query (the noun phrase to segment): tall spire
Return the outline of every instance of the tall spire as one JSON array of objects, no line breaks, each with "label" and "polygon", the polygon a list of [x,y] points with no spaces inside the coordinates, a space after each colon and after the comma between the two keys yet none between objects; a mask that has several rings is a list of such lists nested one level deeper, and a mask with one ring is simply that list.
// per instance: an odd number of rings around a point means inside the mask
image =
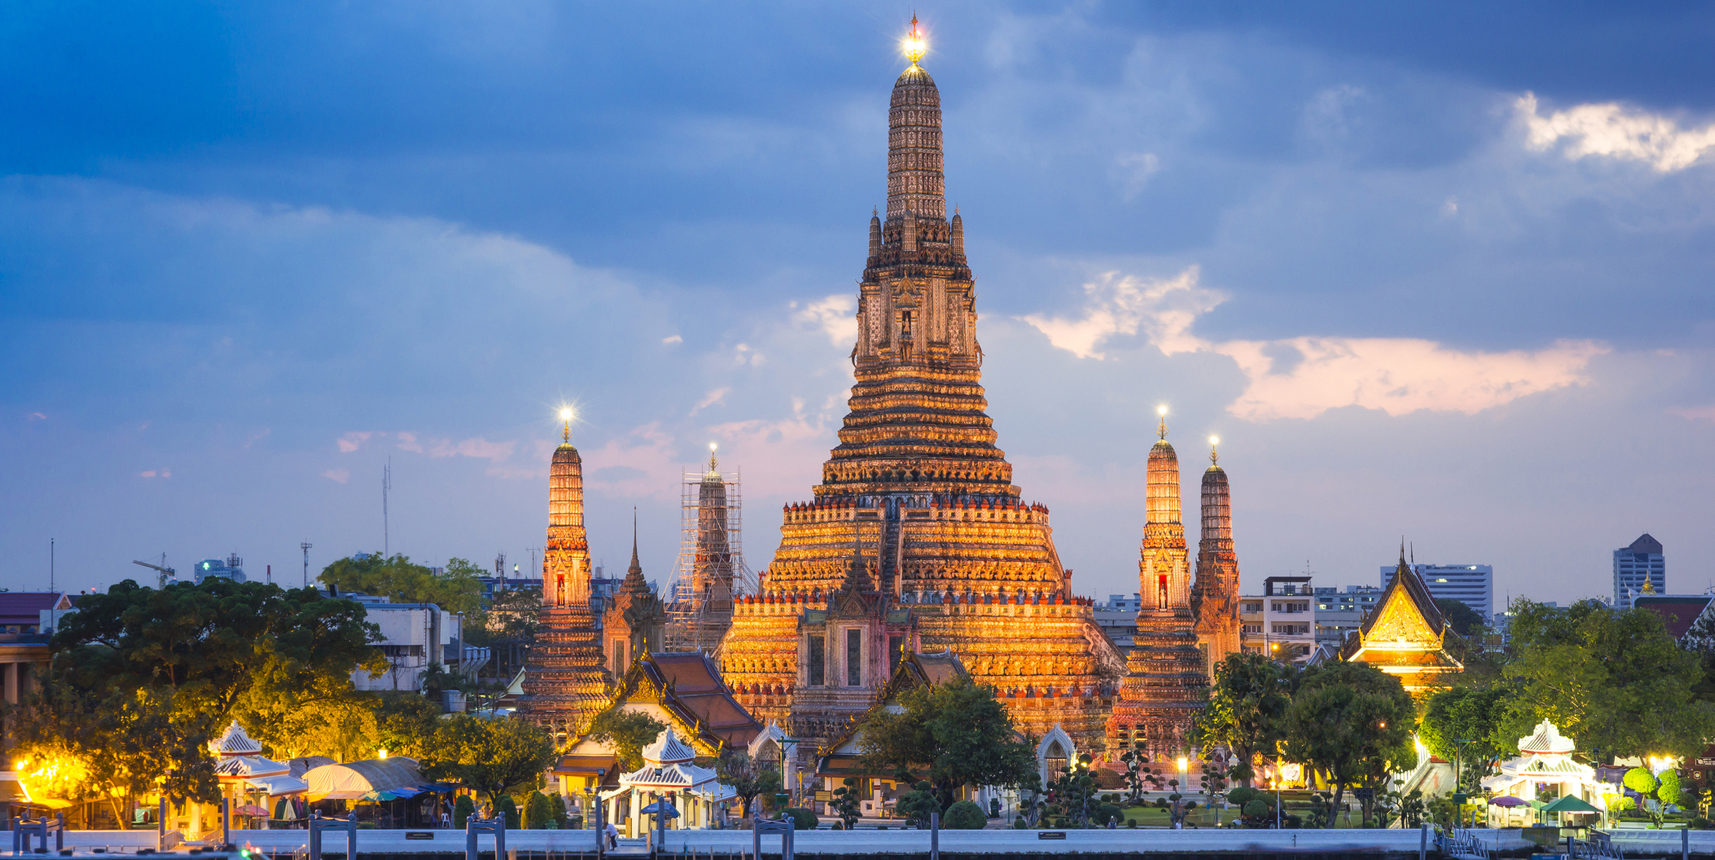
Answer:
[{"label": "tall spire", "polygon": [[553,454],[550,467],[549,518],[543,562],[544,602],[554,606],[588,601],[589,593],[589,555],[584,520],[584,498],[580,453],[569,442],[570,409],[560,412],[564,423],[563,441]]},{"label": "tall spire", "polygon": [[639,559],[638,548],[637,511],[634,506],[633,540],[633,544],[630,564],[628,568],[628,574],[635,572],[641,574],[641,569]]},{"label": "tall spire", "polygon": [[946,220],[939,92],[933,80],[918,62],[926,51],[926,42],[919,31],[914,15],[910,35],[904,40],[904,49],[911,64],[897,79],[892,94],[889,116],[888,222],[893,222],[909,214],[942,222]]}]

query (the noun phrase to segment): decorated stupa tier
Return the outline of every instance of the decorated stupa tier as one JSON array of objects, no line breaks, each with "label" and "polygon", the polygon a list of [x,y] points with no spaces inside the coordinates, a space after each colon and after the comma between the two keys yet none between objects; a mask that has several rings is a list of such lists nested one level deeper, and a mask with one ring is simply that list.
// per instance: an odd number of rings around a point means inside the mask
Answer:
[{"label": "decorated stupa tier", "polygon": [[1091,603],[1071,597],[1070,574],[1060,563],[1044,506],[1024,504],[989,417],[981,382],[974,281],[965,260],[962,216],[946,218],[939,91],[919,62],[923,47],[914,26],[907,53],[912,65],[895,81],[890,106],[888,198],[885,223],[877,213],[870,219],[868,255],[859,290],[853,384],[847,416],[809,504],[786,507],[779,551],[760,577],[761,593],[738,602],[721,654],[723,672],[743,704],[760,719],[780,722],[796,737],[823,742],[858,702],[882,688],[896,654],[952,650],[977,682],[997,686],[1022,728],[1041,734],[1058,721],[1083,745],[1100,748],[1108,701],[1124,666],[1095,624]]},{"label": "decorated stupa tier", "polygon": [[1204,653],[1206,671],[1212,678],[1214,667],[1227,656],[1240,650],[1241,642],[1238,601],[1239,573],[1232,533],[1228,476],[1219,464],[1215,446],[1220,440],[1211,436],[1211,465],[1205,470],[1201,485],[1201,527],[1192,594],[1192,608],[1198,645]]},{"label": "decorated stupa tier", "polygon": [[584,526],[581,457],[570,441],[570,409],[561,412],[565,424],[562,443],[553,453],[550,469],[549,521],[543,559],[543,598],[539,612],[536,644],[531,648],[525,674],[523,712],[548,730],[562,744],[585,733],[594,717],[606,706],[610,676],[604,667],[603,652],[589,604],[591,567]]}]

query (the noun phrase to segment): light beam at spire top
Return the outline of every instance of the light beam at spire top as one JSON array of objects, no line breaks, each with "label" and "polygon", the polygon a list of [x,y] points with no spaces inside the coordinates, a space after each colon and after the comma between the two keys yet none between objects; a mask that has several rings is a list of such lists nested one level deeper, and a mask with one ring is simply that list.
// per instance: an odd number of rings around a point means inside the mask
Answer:
[{"label": "light beam at spire top", "polygon": [[925,36],[920,32],[917,18],[914,13],[911,23],[911,29],[909,33],[902,41],[902,50],[913,66],[917,65],[921,58],[927,53],[927,41]]}]

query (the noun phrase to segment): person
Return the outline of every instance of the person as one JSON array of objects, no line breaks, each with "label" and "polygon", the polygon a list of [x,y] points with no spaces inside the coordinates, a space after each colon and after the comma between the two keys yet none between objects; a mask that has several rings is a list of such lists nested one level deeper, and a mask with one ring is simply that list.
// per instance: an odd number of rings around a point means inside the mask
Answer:
[{"label": "person", "polygon": [[605,834],[608,841],[608,846],[609,850],[616,850],[618,847],[618,831],[615,825],[611,821],[606,823],[605,830]]}]

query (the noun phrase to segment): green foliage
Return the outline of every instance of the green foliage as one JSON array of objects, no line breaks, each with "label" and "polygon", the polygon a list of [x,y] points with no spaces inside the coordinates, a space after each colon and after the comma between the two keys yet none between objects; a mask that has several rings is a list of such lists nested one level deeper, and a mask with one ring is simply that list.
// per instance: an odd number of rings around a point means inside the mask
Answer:
[{"label": "green foliage", "polygon": [[1481,614],[1464,602],[1449,598],[1441,598],[1434,601],[1436,606],[1452,629],[1459,636],[1468,639],[1480,639],[1488,627],[1488,621]]},{"label": "green foliage", "polygon": [[464,830],[467,820],[475,813],[475,806],[470,796],[460,794],[453,805],[453,829]]},{"label": "green foliage", "polygon": [[895,812],[897,816],[906,819],[919,828],[925,828],[929,826],[931,814],[940,812],[942,807],[929,781],[918,781],[911,790],[900,796],[896,802]]},{"label": "green foliage", "polygon": [[955,830],[980,830],[986,826],[987,817],[978,805],[968,800],[960,800],[949,806],[941,819],[941,828]]},{"label": "green foliage", "polygon": [[339,591],[386,597],[396,602],[433,604],[449,612],[471,614],[481,609],[482,586],[478,579],[485,571],[463,559],[451,558],[439,575],[426,566],[411,562],[406,556],[398,554],[384,558],[379,552],[362,556],[341,559],[327,566],[317,578],[323,584]]},{"label": "green foliage", "polygon": [[1195,716],[1192,737],[1206,755],[1216,747],[1225,747],[1234,755],[1234,778],[1247,784],[1251,778],[1249,763],[1256,754],[1275,755],[1285,737],[1287,712],[1299,674],[1298,669],[1277,663],[1260,654],[1239,652],[1229,655],[1217,665],[1208,700]]},{"label": "green foliage", "polygon": [[1481,775],[1481,768],[1477,763],[1510,755],[1517,739],[1504,739],[1501,728],[1508,703],[1506,692],[1499,686],[1455,687],[1439,691],[1429,698],[1418,731],[1419,737],[1431,752],[1450,762],[1460,762],[1461,779],[1470,788]]},{"label": "green foliage", "polygon": [[65,618],[50,645],[54,684],[21,706],[17,741],[24,745],[61,750],[85,763],[94,788],[131,797],[159,786],[170,798],[211,802],[219,795],[205,747],[235,717],[243,719],[253,734],[271,747],[293,737],[292,729],[319,712],[330,721],[357,696],[349,677],[355,669],[381,666],[380,654],[370,645],[376,629],[365,622],[363,608],[349,601],[327,599],[309,589],[286,591],[272,584],[211,579],[199,584],[177,583],[156,590],[128,580],[80,600],[78,612]]},{"label": "green foliage", "polygon": [[1258,821],[1271,814],[1272,806],[1262,798],[1253,798],[1245,803],[1242,807],[1242,813],[1245,818],[1254,821]]},{"label": "green foliage", "polygon": [[1604,805],[1607,811],[1612,812],[1622,812],[1636,807],[1635,799],[1630,796],[1616,793],[1605,796]]},{"label": "green foliage", "polygon": [[1248,786],[1240,786],[1233,789],[1227,793],[1227,799],[1231,804],[1242,807],[1252,799],[1256,798],[1261,794],[1255,789]]},{"label": "green foliage", "polygon": [[1124,782],[1127,789],[1127,799],[1132,802],[1137,802],[1146,788],[1152,787],[1158,789],[1160,785],[1160,775],[1150,766],[1151,762],[1144,740],[1136,740],[1131,748],[1120,756],[1121,762],[1125,765]]},{"label": "green foliage", "polygon": [[1654,774],[1644,767],[1633,767],[1625,772],[1622,781],[1624,786],[1641,795],[1648,796],[1654,793],[1659,784]]},{"label": "green foliage", "polygon": [[914,688],[900,697],[901,710],[875,709],[862,725],[863,766],[875,773],[895,773],[927,777],[943,804],[950,801],[963,786],[1020,786],[1032,784],[1037,780],[1033,748],[1018,734],[992,688],[961,679],[944,684]]},{"label": "green foliage", "polygon": [[1288,757],[1325,773],[1334,787],[1333,808],[1340,808],[1345,788],[1356,785],[1370,786],[1372,801],[1365,806],[1366,820],[1377,791],[1390,774],[1414,765],[1417,757],[1411,739],[1416,707],[1397,679],[1368,664],[1342,662],[1321,665],[1306,671],[1288,709],[1285,750]]},{"label": "green foliage", "polygon": [[648,714],[614,708],[599,714],[591,723],[588,736],[596,741],[613,746],[621,772],[634,771],[643,765],[641,750],[656,739],[668,727]]},{"label": "green foliage", "polygon": [[501,795],[494,803],[495,814],[497,818],[503,818],[505,825],[508,829],[515,829],[520,827],[519,811],[515,802],[510,795]]},{"label": "green foliage", "polygon": [[1055,781],[1047,791],[1047,810],[1058,819],[1074,822],[1070,826],[1089,827],[1089,816],[1095,803],[1096,786],[1091,766],[1092,758],[1088,753],[1079,754],[1075,767]]},{"label": "green foliage", "polygon": [[523,825],[525,829],[548,829],[549,822],[557,822],[555,806],[563,806],[554,802],[545,794],[539,791],[535,791],[528,795],[523,812]]},{"label": "green foliage", "polygon": [[846,830],[854,829],[861,816],[860,780],[854,777],[846,777],[841,787],[834,789],[832,807]]},{"label": "green foliage", "polygon": [[811,810],[794,807],[789,807],[783,810],[782,819],[792,819],[795,830],[802,831],[816,829],[819,825],[819,819]]},{"label": "green foliage", "polygon": [[1532,603],[1515,604],[1512,630],[1512,658],[1502,672],[1512,692],[1500,731],[1502,739],[1523,736],[1540,720],[1550,719],[1594,759],[1667,753],[1692,756],[1704,750],[1704,739],[1715,735],[1715,705],[1693,696],[1703,672],[1699,655],[1680,649],[1657,615],[1644,609],[1616,611],[1598,601],[1583,601],[1563,610]]},{"label": "green foliage", "polygon": [[534,787],[536,781],[557,759],[551,737],[542,728],[516,717],[488,719],[462,714],[441,721],[424,744],[420,761],[422,772],[431,779],[456,781],[488,797],[498,810],[502,804],[501,796],[509,790],[527,786]]},{"label": "green foliage", "polygon": [[779,763],[758,761],[742,748],[729,748],[724,750],[716,765],[719,781],[733,787],[742,804],[742,816],[747,818],[751,817],[753,802],[759,796],[766,798],[781,792],[784,786]]},{"label": "green foliage", "polygon": [[1092,813],[1091,820],[1092,827],[1105,828],[1110,821],[1117,823],[1123,819],[1123,810],[1117,805],[1105,802],[1097,805]]},{"label": "green foliage", "polygon": [[1663,803],[1683,807],[1689,805],[1695,808],[1695,799],[1689,804],[1685,803],[1681,777],[1677,771],[1671,769],[1663,771],[1658,777],[1659,781],[1655,794],[1658,800]]},{"label": "green foliage", "polygon": [[1382,793],[1377,799],[1376,803],[1380,826],[1388,827],[1395,823],[1404,828],[1415,828],[1420,825],[1427,810],[1421,791],[1416,790],[1403,794],[1392,790]]}]

